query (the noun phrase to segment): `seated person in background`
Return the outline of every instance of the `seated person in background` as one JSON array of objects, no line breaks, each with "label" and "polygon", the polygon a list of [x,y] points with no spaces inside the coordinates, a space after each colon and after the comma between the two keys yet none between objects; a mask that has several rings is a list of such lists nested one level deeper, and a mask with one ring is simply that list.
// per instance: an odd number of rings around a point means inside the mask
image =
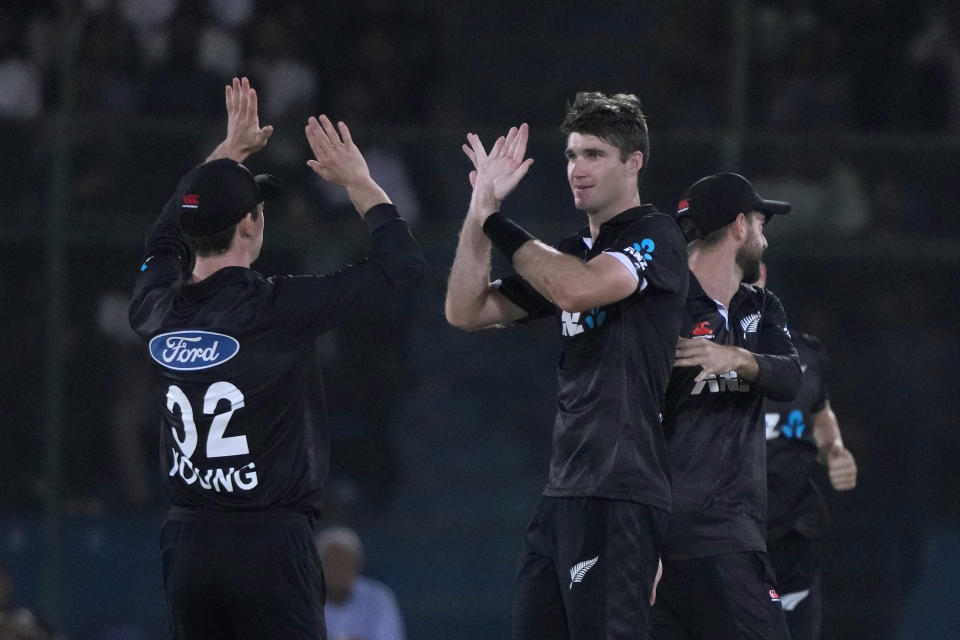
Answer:
[{"label": "seated person in background", "polygon": [[325,529],[316,536],[316,545],[323,568],[326,591],[325,616],[329,640],[403,640],[405,636],[401,614],[394,594],[386,585],[361,575],[363,560],[363,548],[359,537],[353,530],[346,527],[337,526]]}]

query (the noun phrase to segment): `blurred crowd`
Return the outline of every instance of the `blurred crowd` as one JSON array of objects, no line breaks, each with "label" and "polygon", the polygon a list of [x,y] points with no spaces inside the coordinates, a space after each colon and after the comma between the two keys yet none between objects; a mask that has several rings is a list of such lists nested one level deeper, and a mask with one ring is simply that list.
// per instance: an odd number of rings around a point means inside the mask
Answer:
[{"label": "blurred crowd", "polygon": [[[321,3],[305,0],[5,0],[0,12],[0,307],[34,319],[4,322],[0,336],[4,448],[0,448],[0,508],[19,512],[39,509],[48,495],[43,468],[47,273],[36,266],[58,170],[65,170],[68,225],[65,357],[63,493],[67,513],[96,514],[161,510],[165,502],[143,349],[126,324],[126,301],[140,257],[140,241],[179,177],[220,141],[224,124],[223,87],[233,75],[247,75],[260,92],[262,120],[277,132],[252,169],[276,173],[287,189],[276,216],[267,209],[277,235],[255,267],[265,273],[332,270],[365,252],[365,231],[349,203],[306,170],[303,128],[307,116],[324,112],[348,122],[376,177],[412,224],[432,264],[426,283],[400,310],[367,309],[350,325],[321,339],[319,351],[331,413],[332,461],[328,515],[333,523],[350,523],[357,510],[382,508],[419,476],[457,483],[430,471],[472,448],[490,460],[519,451],[528,474],[542,476],[547,435],[519,430],[552,393],[504,394],[513,381],[471,373],[503,365],[502,353],[473,351],[468,336],[443,344],[442,291],[468,194],[467,167],[459,148],[467,130],[489,136],[521,121],[531,122],[531,153],[538,161],[514,201],[534,211],[519,218],[541,237],[578,224],[564,181],[559,125],[565,102],[581,89],[637,93],[649,118],[652,145],[650,168],[640,194],[667,211],[691,181],[714,170],[740,169],[766,197],[791,201],[795,212],[770,226],[772,263],[784,248],[795,248],[772,286],[804,328],[819,334],[835,358],[838,416],[865,473],[859,506],[880,515],[893,495],[925,511],[932,522],[960,518],[958,479],[948,458],[960,449],[948,383],[931,374],[959,354],[955,336],[956,258],[943,270],[932,256],[917,255],[911,242],[960,237],[960,180],[960,3],[943,0],[852,0],[776,0],[637,3],[632,0],[474,3],[374,0]],[[922,520],[898,513],[889,532],[877,532],[872,520],[838,517],[849,542],[899,559],[914,541],[900,524],[922,529]],[[880,243],[882,255],[851,254],[836,265],[818,259],[819,242],[836,240]],[[497,393],[516,425],[487,424],[483,416],[486,399]],[[509,352],[531,342],[554,358],[546,333],[501,339]],[[511,490],[469,468],[452,468],[500,496]],[[739,136],[743,145],[735,167],[722,167],[724,144]],[[893,582],[917,572],[909,557],[889,571]],[[851,554],[843,560],[866,572],[877,563],[864,555]],[[395,433],[400,406],[419,432]],[[520,370],[513,378],[550,381],[548,372]],[[883,591],[887,586],[867,582],[843,588]],[[433,426],[431,413],[458,422]],[[479,436],[468,448],[458,430]],[[732,12],[736,6],[749,8],[741,22]],[[745,78],[737,78],[737,60],[744,60]],[[873,482],[881,469],[894,480]],[[917,283],[945,293],[931,297]],[[932,454],[944,464],[925,465]]]},{"label": "blurred crowd", "polygon": [[[580,88],[635,91],[643,99],[653,133],[652,180],[667,205],[695,172],[684,165],[720,168],[697,149],[684,150],[683,132],[724,131],[731,121],[729,88],[738,40],[728,4],[702,1],[643,7],[620,0],[585,9],[565,0],[546,9],[536,3],[494,2],[470,9],[422,0],[402,3],[379,0],[323,4],[297,0],[266,3],[253,0],[86,0],[74,3],[17,0],[0,7],[0,122],[8,152],[3,154],[3,197],[4,220],[34,226],[49,196],[51,155],[61,135],[70,136],[70,219],[101,228],[145,229],[176,180],[222,132],[224,81],[236,74],[247,74],[260,90],[262,119],[278,129],[262,161],[288,185],[281,226],[292,236],[320,237],[305,250],[275,251],[259,265],[266,272],[331,270],[362,251],[365,235],[341,193],[312,178],[303,166],[302,122],[322,110],[349,121],[373,171],[429,245],[460,212],[465,170],[436,150],[441,144],[455,152],[462,132],[528,119],[549,139],[567,98]],[[960,134],[960,8],[951,2],[896,3],[868,0],[841,4],[806,0],[755,1],[738,38],[748,40],[746,124],[749,130],[740,167],[766,195],[793,202],[797,214],[776,222],[779,234],[790,237],[958,233],[960,226],[951,211],[958,194],[949,168],[960,152],[956,147],[880,152],[869,144],[837,146],[830,139],[867,134]],[[142,469],[152,469],[151,416],[145,415],[147,385],[124,314],[130,274],[117,274],[117,252],[83,252],[105,275],[69,309],[77,319],[65,339],[69,348],[90,358],[109,353],[103,370],[120,372],[74,393],[115,397],[106,413],[91,407],[88,419],[105,423],[98,431],[68,436],[68,444],[99,453],[67,461],[77,465],[77,509],[98,511],[110,504],[144,505],[160,498]],[[405,366],[405,332],[382,326],[380,310],[370,308],[356,324],[322,343],[329,395],[336,396],[334,460],[342,460],[344,498],[386,499],[400,472],[388,431],[394,398],[415,383],[416,375]],[[7,456],[19,482],[5,484],[2,502],[13,507],[37,504],[43,494],[38,456],[38,433],[17,434],[17,456]],[[42,402],[37,384],[15,382],[6,402],[23,423],[37,423]],[[42,307],[43,283],[35,273],[4,291],[11,300]],[[11,344],[35,344],[43,327],[19,324],[5,335]],[[349,400],[370,384],[391,390],[380,404]],[[39,363],[31,354],[13,349],[8,371],[22,371]],[[543,188],[547,206],[568,206],[556,180]],[[54,127],[52,115],[67,109],[72,115],[65,130]],[[372,346],[364,335],[396,335],[393,344]],[[105,483],[97,470],[108,466],[123,482]],[[14,270],[22,246],[15,244],[5,258]],[[94,495],[106,485],[119,495]],[[123,258],[135,262],[136,245]],[[557,150],[556,139],[540,147]]]}]

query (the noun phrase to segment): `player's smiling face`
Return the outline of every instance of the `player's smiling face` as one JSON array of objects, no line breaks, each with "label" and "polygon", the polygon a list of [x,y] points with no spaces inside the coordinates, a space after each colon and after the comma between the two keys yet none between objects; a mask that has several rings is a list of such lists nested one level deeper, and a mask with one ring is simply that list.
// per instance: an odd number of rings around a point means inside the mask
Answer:
[{"label": "player's smiling face", "polygon": [[591,214],[597,214],[607,219],[627,209],[637,193],[637,174],[642,162],[642,153],[634,152],[623,162],[619,148],[591,134],[573,132],[568,135],[566,150],[568,181],[572,191],[576,208]]}]

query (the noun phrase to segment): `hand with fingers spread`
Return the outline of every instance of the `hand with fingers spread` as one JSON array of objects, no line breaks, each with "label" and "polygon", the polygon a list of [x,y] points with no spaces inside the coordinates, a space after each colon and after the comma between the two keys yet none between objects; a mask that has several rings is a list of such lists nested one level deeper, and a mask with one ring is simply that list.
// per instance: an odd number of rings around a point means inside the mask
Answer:
[{"label": "hand with fingers spread", "polygon": [[701,371],[694,380],[699,383],[713,375],[724,375],[735,371],[739,377],[749,380],[755,379],[759,369],[755,359],[748,351],[739,347],[716,344],[712,340],[681,338],[677,341],[675,367],[686,367],[701,366]]},{"label": "hand with fingers spread", "polygon": [[533,163],[533,159],[524,159],[529,135],[529,126],[525,123],[518,127],[512,127],[506,136],[499,137],[488,154],[478,136],[472,132],[467,135],[468,143],[461,147],[476,169],[470,173],[470,180],[474,190],[474,203],[481,206],[470,207],[484,218],[499,208],[503,200],[514,190]]},{"label": "hand with fingers spread", "polygon": [[307,139],[315,158],[307,161],[308,166],[325,180],[344,188],[356,208],[362,215],[374,205],[391,202],[386,194],[371,177],[365,159],[353,140],[347,125],[343,122],[337,122],[336,129],[326,114],[318,117],[310,117],[305,130]]},{"label": "hand with fingers spread", "polygon": [[241,79],[233,78],[232,84],[225,87],[225,97],[228,119],[226,138],[214,151],[207,161],[223,158],[229,158],[241,163],[249,156],[263,148],[267,143],[274,130],[271,124],[260,128],[258,110],[258,99],[256,91],[251,85],[247,77]]}]

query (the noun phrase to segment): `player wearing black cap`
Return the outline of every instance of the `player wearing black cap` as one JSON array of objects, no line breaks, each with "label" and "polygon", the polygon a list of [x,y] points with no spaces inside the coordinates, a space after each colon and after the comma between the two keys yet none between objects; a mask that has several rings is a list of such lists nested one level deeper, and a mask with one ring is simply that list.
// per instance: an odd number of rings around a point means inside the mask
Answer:
[{"label": "player wearing black cap", "polygon": [[[672,217],[640,203],[638,179],[648,160],[649,145],[645,119],[636,96],[579,93],[560,129],[565,135],[568,178],[576,207],[587,214],[587,225],[552,248],[536,240],[497,211],[533,162],[524,159],[528,130],[525,124],[497,140],[488,154],[475,134],[463,148],[475,165],[474,190],[451,271],[446,300],[446,319],[459,328],[472,329],[552,316],[563,345],[558,371],[559,387],[548,484],[527,528],[518,564],[513,616],[514,639],[636,639],[648,633],[648,603],[658,566],[658,550],[670,499],[665,446],[659,419],[688,282],[684,238]],[[517,273],[497,284],[490,284],[491,246],[496,246],[511,262]]]},{"label": "player wearing black cap", "polygon": [[363,301],[418,281],[425,267],[421,251],[384,192],[372,179],[345,123],[336,127],[324,116],[310,119],[305,133],[316,158],[307,163],[323,178],[344,187],[371,231],[372,250],[367,260],[332,274],[265,278],[249,268],[260,252],[264,229],[263,201],[278,192],[269,177],[255,177],[240,163],[267,143],[273,128],[259,126],[256,94],[245,78],[227,87],[228,137],[204,163],[186,174],[151,232],[130,308],[130,325],[148,342],[162,415],[161,458],[173,506],[161,534],[163,574],[173,638],[325,638],[322,576],[311,541],[311,526],[318,513],[328,459],[324,401],[315,362],[314,338],[342,322]]},{"label": "player wearing black cap", "polygon": [[689,241],[690,286],[673,370],[667,390],[663,424],[669,451],[673,506],[663,552],[663,575],[653,610],[651,639],[756,639],[789,638],[775,582],[765,554],[766,475],[763,398],[785,401],[794,398],[802,376],[797,353],[789,337],[783,306],[770,291],[740,283],[757,280],[761,256],[767,245],[762,229],[772,215],[789,213],[789,204],[761,199],[747,180],[736,173],[710,175],[691,186],[678,208],[678,220]]},{"label": "player wearing black cap", "polygon": [[[813,335],[797,331],[795,325],[791,334],[799,355],[803,374],[800,390],[792,402],[766,402],[767,474],[768,507],[767,514],[767,546],[769,556],[777,577],[781,598],[792,640],[815,640],[820,637],[822,606],[820,575],[820,555],[822,539],[830,525],[825,499],[814,481],[818,458],[826,464],[830,483],[836,491],[852,490],[856,485],[857,469],[853,454],[844,446],[837,419],[830,405],[828,390],[828,357],[823,344]],[[766,287],[766,266],[761,264],[761,277],[755,284],[759,287]]]}]

